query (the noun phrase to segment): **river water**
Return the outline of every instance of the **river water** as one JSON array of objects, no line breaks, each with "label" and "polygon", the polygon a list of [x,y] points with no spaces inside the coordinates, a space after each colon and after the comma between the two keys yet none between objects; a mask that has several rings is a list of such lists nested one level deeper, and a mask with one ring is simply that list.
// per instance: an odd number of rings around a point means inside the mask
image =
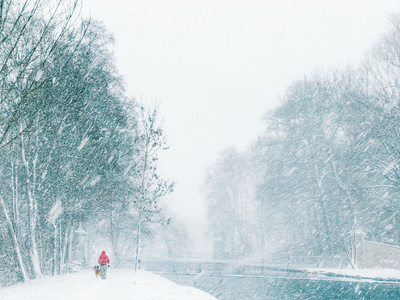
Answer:
[{"label": "river water", "polygon": [[179,284],[196,287],[209,293],[221,300],[234,300],[239,299],[248,300],[275,299],[279,300],[284,299],[376,299],[380,300],[389,299],[400,299],[400,282],[396,282],[365,280],[360,280],[341,278],[302,278],[295,275],[283,274],[271,274],[271,276],[255,277],[238,276],[200,275],[181,275],[163,274],[161,275]]}]

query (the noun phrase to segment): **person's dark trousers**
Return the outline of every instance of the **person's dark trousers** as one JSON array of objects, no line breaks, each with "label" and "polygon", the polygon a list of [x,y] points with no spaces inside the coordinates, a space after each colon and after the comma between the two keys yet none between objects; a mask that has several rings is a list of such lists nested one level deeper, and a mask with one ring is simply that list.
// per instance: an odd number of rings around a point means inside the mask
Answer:
[{"label": "person's dark trousers", "polygon": [[101,278],[104,279],[106,279],[107,267],[107,265],[100,265],[101,274]]}]

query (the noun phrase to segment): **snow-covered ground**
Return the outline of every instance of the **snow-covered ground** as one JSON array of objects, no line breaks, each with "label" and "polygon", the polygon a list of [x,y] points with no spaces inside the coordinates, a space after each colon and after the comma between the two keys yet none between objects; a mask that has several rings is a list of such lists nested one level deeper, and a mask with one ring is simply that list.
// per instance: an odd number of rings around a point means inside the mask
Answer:
[{"label": "snow-covered ground", "polygon": [[62,300],[66,299],[105,300],[117,299],[122,300],[126,299],[145,300],[165,300],[172,299],[177,300],[181,299],[188,300],[215,300],[216,298],[200,290],[191,287],[181,286],[159,276],[149,272],[140,270],[135,277],[133,270],[113,269],[108,270],[106,281],[96,278],[92,270],[87,270],[77,273],[52,277],[47,277],[0,289],[0,299],[3,300]]}]

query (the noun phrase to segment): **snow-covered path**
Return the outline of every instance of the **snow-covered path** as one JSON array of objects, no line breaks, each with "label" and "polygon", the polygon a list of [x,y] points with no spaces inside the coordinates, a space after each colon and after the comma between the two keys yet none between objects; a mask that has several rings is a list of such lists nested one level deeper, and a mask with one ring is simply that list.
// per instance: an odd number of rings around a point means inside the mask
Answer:
[{"label": "snow-covered path", "polygon": [[99,300],[108,300],[115,299],[122,300],[126,299],[143,300],[177,300],[181,299],[190,300],[215,300],[216,298],[200,290],[191,287],[181,286],[152,273],[140,270],[135,278],[134,270],[109,269],[107,275],[107,280],[96,279],[93,270],[87,270],[77,273],[52,277],[47,277],[0,289],[0,300],[64,300],[77,299],[88,300],[92,299]]}]

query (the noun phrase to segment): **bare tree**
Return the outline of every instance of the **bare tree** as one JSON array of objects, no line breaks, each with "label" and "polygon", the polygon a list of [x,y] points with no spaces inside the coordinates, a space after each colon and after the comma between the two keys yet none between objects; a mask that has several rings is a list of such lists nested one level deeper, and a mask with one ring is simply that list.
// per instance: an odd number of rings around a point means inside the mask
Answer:
[{"label": "bare tree", "polygon": [[137,210],[136,244],[135,263],[135,273],[138,267],[139,253],[141,248],[142,230],[144,223],[149,222],[156,222],[160,211],[159,202],[160,198],[171,192],[174,184],[170,184],[157,175],[157,164],[159,151],[167,149],[165,136],[161,125],[158,119],[158,108],[156,107],[148,111],[144,106],[140,106],[138,113],[138,122],[136,143],[139,151],[138,155],[135,159],[135,172],[131,178],[137,182],[138,189],[135,195],[133,201]]}]

